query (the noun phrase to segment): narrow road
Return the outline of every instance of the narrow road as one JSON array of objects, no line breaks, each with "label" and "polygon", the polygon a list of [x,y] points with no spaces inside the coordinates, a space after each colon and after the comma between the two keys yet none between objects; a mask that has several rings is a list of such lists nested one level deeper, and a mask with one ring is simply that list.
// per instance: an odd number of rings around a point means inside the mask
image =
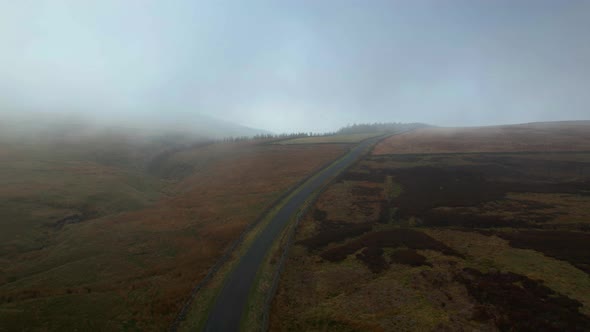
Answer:
[{"label": "narrow road", "polygon": [[280,234],[291,218],[302,206],[312,193],[323,186],[327,180],[352,164],[363,154],[368,147],[383,139],[382,136],[363,141],[355,147],[345,156],[330,167],[319,172],[319,176],[313,178],[303,184],[295,194],[285,203],[268,224],[260,233],[244,255],[240,260],[227,278],[222,289],[218,295],[212,308],[203,331],[238,331],[241,318],[246,306],[250,290],[253,285],[256,274],[274,241]]}]

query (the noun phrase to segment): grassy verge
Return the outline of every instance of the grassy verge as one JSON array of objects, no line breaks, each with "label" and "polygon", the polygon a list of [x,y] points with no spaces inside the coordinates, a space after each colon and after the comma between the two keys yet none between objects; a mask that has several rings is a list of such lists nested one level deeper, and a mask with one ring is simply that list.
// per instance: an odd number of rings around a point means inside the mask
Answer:
[{"label": "grassy verge", "polygon": [[[298,193],[300,189],[304,184],[314,180],[315,178],[328,171],[343,158],[348,154],[346,153],[308,178],[297,184],[295,189],[284,198],[280,200],[280,203],[270,209],[260,221],[246,234],[244,239],[231,254],[231,258],[225,263],[221,267],[214,275],[211,280],[204,285],[195,298],[187,316],[181,323],[179,327],[179,331],[198,330],[203,328],[211,308],[227,277],[259,234],[269,223],[283,206],[287,202]],[[271,251],[275,251],[275,245]],[[286,234],[284,230],[282,234]]]},{"label": "grassy verge", "polygon": [[[300,183],[295,190],[269,211],[266,215],[246,236],[244,240],[232,254],[230,259],[220,269],[208,283],[198,293],[186,318],[181,323],[179,331],[194,330],[199,330],[203,328],[211,308],[227,277],[258,235],[264,229],[286,202],[296,195],[304,184],[331,170],[340,160],[347,156],[347,152],[345,154]],[[243,329],[254,330],[260,326],[260,318],[266,307],[266,301],[268,292],[271,288],[273,277],[276,271],[276,255],[280,255],[280,250],[286,243],[286,235],[293,231],[292,221],[281,234],[280,240],[275,243],[267,255],[266,260],[257,276],[253,293],[243,320]],[[314,193],[311,197],[316,197],[318,193]],[[308,206],[309,200],[303,205]]]},{"label": "grassy verge", "polygon": [[[281,233],[278,239],[274,242],[256,276],[255,283],[250,292],[248,305],[240,323],[240,330],[245,331],[261,331],[268,327],[271,304],[272,298],[277,288],[281,272],[284,267],[284,262],[287,258],[289,250],[299,223],[305,216],[318,197],[340,173],[346,172],[343,170],[333,175],[331,179],[326,181],[326,185],[320,188],[311,194],[295,215],[291,217],[289,224]],[[325,172],[327,172],[339,162],[341,157],[326,168],[310,179],[310,181]],[[365,139],[377,136],[377,135],[365,137]],[[372,147],[369,147],[365,150],[369,151]]]},{"label": "grassy verge", "polygon": [[268,316],[269,302],[277,285],[279,275],[283,258],[290,245],[291,235],[297,227],[297,219],[302,218],[310,204],[317,195],[315,192],[298,212],[295,216],[292,216],[288,226],[284,229],[269,251],[262,265],[257,273],[254,285],[250,292],[248,305],[242,319],[240,330],[245,331],[258,331],[263,330],[268,323]]},{"label": "grassy verge", "polygon": [[[180,325],[179,331],[188,331],[201,330],[206,322],[210,310],[227,277],[256,238],[261,231],[266,227],[283,205],[281,203],[270,210],[266,215],[251,231],[247,233],[243,241],[231,255],[230,259],[226,262],[207,284],[201,289],[196,297],[186,318]],[[290,199],[297,192],[294,192],[282,201]]]},{"label": "grassy verge", "polygon": [[[283,206],[283,205],[299,192],[299,187],[281,201],[281,203],[272,208],[260,222],[251,230],[246,235],[243,241],[234,252],[232,252],[231,257],[199,292],[197,296],[194,300],[188,315],[179,327],[179,331],[189,331],[200,330],[203,328],[211,308],[227,277],[260,233],[269,223]],[[270,250],[263,268],[264,272],[257,275],[256,288],[257,290],[261,280],[272,278],[276,261],[271,261],[273,255],[269,253],[278,253],[278,249],[282,247],[285,236],[294,227],[290,224],[281,234],[281,241],[277,241]],[[257,293],[255,303],[265,299],[264,293]],[[312,177],[307,181],[311,181],[317,176],[332,167],[332,164]],[[249,309],[253,306],[249,306],[247,316],[253,316]]]}]

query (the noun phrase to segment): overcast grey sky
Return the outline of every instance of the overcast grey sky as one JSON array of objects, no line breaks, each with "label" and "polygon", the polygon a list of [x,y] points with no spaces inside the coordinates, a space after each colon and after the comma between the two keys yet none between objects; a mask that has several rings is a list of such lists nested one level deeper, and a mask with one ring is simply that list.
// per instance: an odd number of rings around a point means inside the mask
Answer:
[{"label": "overcast grey sky", "polygon": [[472,125],[590,118],[590,1],[529,0],[331,1],[160,1],[132,0],[8,1],[0,1],[0,111],[81,112],[111,117],[115,119],[150,114],[200,113],[250,126],[279,132],[296,130],[315,131],[333,130],[347,123],[385,121],[424,122],[441,125]]}]

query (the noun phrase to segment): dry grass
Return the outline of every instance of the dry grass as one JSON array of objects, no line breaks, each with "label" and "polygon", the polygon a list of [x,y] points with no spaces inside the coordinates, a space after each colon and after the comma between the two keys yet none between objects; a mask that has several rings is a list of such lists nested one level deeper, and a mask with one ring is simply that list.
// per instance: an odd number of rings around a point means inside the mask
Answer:
[{"label": "dry grass", "polygon": [[[12,242],[4,242],[0,256],[0,319],[4,328],[14,331],[26,326],[34,330],[163,330],[170,323],[192,288],[205,274],[226,247],[285,190],[320,167],[341,155],[346,149],[346,145],[289,146],[246,144],[221,144],[216,146],[199,146],[180,150],[168,156],[159,166],[163,176],[176,173],[167,171],[187,168],[191,171],[181,177],[162,180],[137,169],[86,162],[66,155],[48,161],[52,151],[28,152],[15,164],[13,157],[0,161],[0,180],[4,185],[1,191],[2,235],[9,234]],[[81,211],[91,201],[97,213],[84,220],[55,229],[51,227],[52,222],[75,211]],[[15,156],[20,150],[14,149],[5,154]],[[91,199],[100,193],[100,199]]]},{"label": "dry grass", "polygon": [[407,133],[390,137],[377,145],[373,152],[376,155],[392,154],[437,153],[496,152],[545,151],[590,151],[590,121],[573,122],[539,123],[505,126],[457,128],[428,128],[420,129]]},{"label": "dry grass", "polygon": [[[323,193],[297,232],[297,244],[291,252],[273,306],[270,330],[283,331],[294,330],[393,331],[470,330],[491,331],[530,328],[544,326],[585,329],[590,323],[590,280],[585,269],[590,242],[585,243],[590,223],[588,187],[590,172],[590,153],[577,152],[498,154],[396,155],[398,146],[382,145],[381,150],[356,165]],[[510,134],[515,128],[508,128],[506,142],[496,141],[496,128],[470,141],[479,130],[470,131],[467,136],[452,139],[465,139],[474,146],[446,144],[432,145],[436,152],[473,152],[478,147],[495,152],[520,150],[513,141],[520,136]],[[576,131],[578,124],[570,124],[569,132],[582,143],[572,148],[584,150],[586,132]],[[389,143],[401,138],[398,148],[421,135],[419,131],[390,138]],[[540,124],[521,129],[533,132],[554,131],[554,127]],[[526,148],[537,152],[536,137],[527,132]],[[566,132],[545,138],[563,144],[568,141]],[[425,147],[432,142],[424,139]]]},{"label": "dry grass", "polygon": [[[271,330],[276,331],[297,330],[316,331],[336,330],[353,331],[390,331],[394,330],[407,331],[425,331],[446,328],[456,329],[460,326],[481,329],[482,325],[465,319],[474,304],[466,295],[464,289],[452,282],[452,275],[445,270],[449,262],[458,259],[428,251],[420,251],[434,267],[415,267],[397,264],[386,258],[392,267],[380,273],[374,273],[353,254],[343,261],[338,263],[324,261],[318,256],[308,252],[301,246],[295,246],[287,263],[274,304],[271,323]],[[432,280],[438,280],[441,284],[435,289],[432,284]]]},{"label": "dry grass", "polygon": [[584,305],[581,311],[590,316],[590,280],[585,273],[566,262],[555,259],[533,250],[512,248],[507,241],[496,236],[488,236],[472,232],[458,231],[443,229],[431,229],[426,231],[430,235],[458,251],[467,255],[468,259],[464,262],[465,266],[474,268],[487,272],[491,270],[508,271],[523,275],[535,280],[542,280],[546,286],[579,301]]},{"label": "dry grass", "polygon": [[[316,205],[318,210],[325,211],[327,215],[327,219],[350,223],[363,223],[367,220],[377,220],[379,217],[379,206],[381,199],[381,194],[384,190],[382,184],[359,181],[347,181],[345,180],[334,184],[327,189],[320,197]],[[362,193],[369,191],[380,194],[370,196],[366,196]],[[359,199],[359,196],[365,197],[368,199]]]}]

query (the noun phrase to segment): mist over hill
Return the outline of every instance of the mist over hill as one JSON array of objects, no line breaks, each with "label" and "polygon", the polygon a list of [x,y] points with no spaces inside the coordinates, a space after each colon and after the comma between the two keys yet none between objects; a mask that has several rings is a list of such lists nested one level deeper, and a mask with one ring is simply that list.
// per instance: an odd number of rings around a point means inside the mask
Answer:
[{"label": "mist over hill", "polygon": [[143,114],[137,117],[118,118],[111,116],[91,116],[78,113],[10,112],[1,115],[0,120],[0,139],[4,141],[22,141],[61,142],[76,141],[104,136],[124,138],[128,140],[168,140],[172,139],[193,141],[202,140],[221,139],[227,137],[252,136],[271,133],[264,130],[251,128],[234,123],[194,113],[184,112],[155,112]]}]

